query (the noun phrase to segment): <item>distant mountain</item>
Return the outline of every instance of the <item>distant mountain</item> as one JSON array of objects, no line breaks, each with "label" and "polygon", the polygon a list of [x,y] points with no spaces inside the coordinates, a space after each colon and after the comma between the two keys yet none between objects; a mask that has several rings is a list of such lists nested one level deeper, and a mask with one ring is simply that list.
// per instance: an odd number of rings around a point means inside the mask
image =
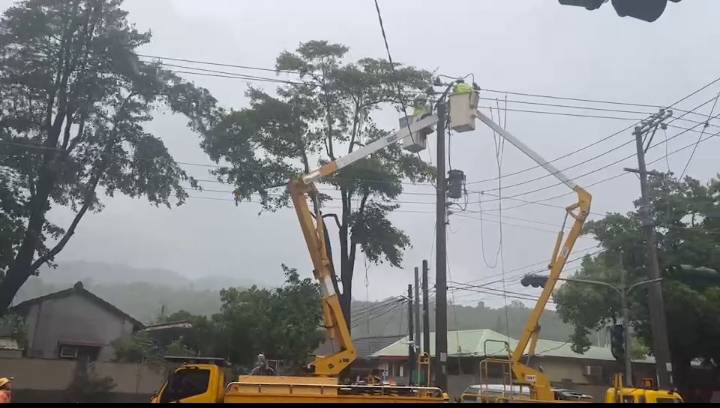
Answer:
[{"label": "distant mountain", "polygon": [[66,284],[81,281],[86,285],[140,282],[162,284],[169,287],[186,287],[191,283],[189,279],[178,273],[167,269],[157,268],[137,268],[126,265],[99,262],[77,261],[65,261],[58,264],[57,269],[47,268],[42,269],[39,275],[44,282],[51,284]]},{"label": "distant mountain", "polygon": [[203,276],[196,279],[191,279],[181,274],[171,270],[162,268],[138,268],[120,264],[84,261],[63,261],[56,269],[46,268],[41,269],[39,276],[45,284],[69,285],[81,280],[85,285],[101,285],[139,283],[155,284],[175,289],[211,290],[215,291],[229,287],[248,287],[257,283],[251,280],[215,274]]}]

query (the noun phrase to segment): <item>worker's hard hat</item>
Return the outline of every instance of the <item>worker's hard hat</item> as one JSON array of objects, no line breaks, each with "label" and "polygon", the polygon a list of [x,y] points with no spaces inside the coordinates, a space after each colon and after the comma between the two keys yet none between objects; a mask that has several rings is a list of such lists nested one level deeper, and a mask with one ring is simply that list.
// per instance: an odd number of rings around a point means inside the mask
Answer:
[{"label": "worker's hard hat", "polygon": [[0,387],[2,387],[10,383],[15,378],[11,377],[3,377],[1,378],[0,379]]}]

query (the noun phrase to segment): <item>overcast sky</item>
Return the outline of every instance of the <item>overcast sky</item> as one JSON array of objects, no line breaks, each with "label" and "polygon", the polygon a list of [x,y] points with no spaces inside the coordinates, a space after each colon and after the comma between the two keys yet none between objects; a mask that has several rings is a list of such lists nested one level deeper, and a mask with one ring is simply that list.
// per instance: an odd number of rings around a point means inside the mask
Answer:
[{"label": "overcast sky", "polygon": [[[716,27],[720,1],[700,0],[669,3],[665,14],[654,24],[617,16],[609,4],[594,12],[563,6],[552,0],[493,1],[380,1],[391,51],[396,61],[451,75],[472,74],[481,88],[660,105],[670,104],[720,75],[720,57],[715,49],[720,31]],[[192,198],[179,209],[153,208],[144,200],[108,199],[104,212],[87,216],[57,262],[77,259],[172,269],[190,277],[223,273],[279,285],[283,278],[280,262],[299,268],[304,275],[310,275],[310,264],[297,221],[290,209],[259,216],[256,204],[235,205],[231,202]],[[349,61],[364,57],[386,57],[373,0],[342,1],[128,0],[124,4],[139,29],[152,29],[153,42],[140,51],[148,54],[272,68],[277,54],[310,39],[337,42],[350,46]],[[426,203],[404,203],[392,220],[410,235],[414,247],[405,253],[404,269],[392,269],[385,265],[369,265],[366,272],[363,256],[359,256],[355,276],[355,297],[375,299],[404,294],[414,267],[427,258],[434,274],[434,197],[420,194],[402,196],[400,200]],[[451,216],[448,232],[449,280],[485,282],[501,278],[503,270],[495,259],[499,241],[497,201],[483,203],[485,222],[480,222],[478,213]],[[503,211],[504,256],[508,290],[534,292],[516,284],[521,273],[534,268],[516,269],[548,260],[564,212],[560,208],[530,205]],[[508,111],[507,128],[548,159],[566,154],[629,126],[633,122],[611,119],[569,117]],[[451,165],[466,172],[469,190],[497,194],[497,182],[471,183],[497,175],[492,133],[479,125],[476,131],[452,136]],[[212,164],[198,146],[199,138],[186,129],[184,118],[160,115],[149,127],[161,137],[179,162]],[[554,163],[573,178],[608,165],[634,152],[632,143],[601,157],[596,156],[632,138],[629,130],[590,148]],[[628,175],[592,186],[593,212],[628,211],[639,191],[637,177]],[[240,80],[186,76],[212,92],[225,107],[245,108],[247,83]],[[718,140],[703,142],[689,168],[689,174],[705,181],[716,173]],[[548,187],[516,198],[535,201],[568,191],[548,177],[502,190],[505,197]],[[622,168],[636,165],[633,158],[579,178],[578,183],[585,186],[622,172]],[[502,171],[508,174],[534,164],[508,145],[503,154]],[[502,297],[457,292],[455,301],[500,304]],[[502,179],[506,187],[546,175],[537,169]],[[716,95],[717,85],[679,105],[688,109]],[[509,100],[579,105],[587,103],[508,95]],[[697,140],[697,133],[686,133],[668,142],[670,151]],[[669,156],[670,169],[680,173],[691,150]],[[570,109],[512,103],[511,109],[571,112]],[[388,129],[398,126],[396,113],[390,109],[379,116],[379,122]],[[638,118],[643,114],[594,111],[575,111],[595,115]],[[231,199],[228,193],[192,192],[193,197]],[[651,108],[593,104],[602,108],[649,112]],[[207,168],[186,165],[189,174],[208,179]],[[406,186],[408,192],[432,194],[431,185]],[[665,156],[664,145],[648,151],[648,161]],[[54,210],[53,219],[66,226],[70,213]],[[585,237],[576,244],[576,255],[595,244]],[[468,210],[479,211],[479,193],[470,194]],[[544,202],[563,206],[573,203],[572,195]],[[434,163],[434,144],[421,157]],[[522,203],[508,199],[502,204],[509,208]],[[664,158],[651,166],[665,171]],[[481,96],[505,98],[503,94],[483,92]],[[228,186],[205,185],[209,188],[230,190]],[[710,103],[698,111],[707,114]],[[668,138],[679,131],[671,127]],[[11,2],[2,0],[3,9]]]}]

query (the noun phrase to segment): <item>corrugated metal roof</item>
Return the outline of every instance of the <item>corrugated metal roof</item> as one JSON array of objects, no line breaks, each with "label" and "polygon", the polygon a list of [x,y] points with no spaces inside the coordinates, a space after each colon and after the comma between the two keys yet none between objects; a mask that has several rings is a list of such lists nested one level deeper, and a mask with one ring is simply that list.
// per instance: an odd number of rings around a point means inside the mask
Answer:
[{"label": "corrugated metal roof", "polygon": [[[448,357],[471,357],[502,356],[507,355],[504,342],[508,343],[511,350],[516,346],[517,340],[513,338],[508,338],[504,335],[489,329],[448,331]],[[593,346],[583,354],[572,352],[571,343],[539,339],[536,346],[536,355],[541,356],[586,359],[611,361],[615,360],[611,353],[609,348]],[[407,336],[372,354],[372,358],[389,357],[408,357]],[[435,332],[430,332],[430,354],[435,355]],[[651,356],[635,362],[655,363]]]}]

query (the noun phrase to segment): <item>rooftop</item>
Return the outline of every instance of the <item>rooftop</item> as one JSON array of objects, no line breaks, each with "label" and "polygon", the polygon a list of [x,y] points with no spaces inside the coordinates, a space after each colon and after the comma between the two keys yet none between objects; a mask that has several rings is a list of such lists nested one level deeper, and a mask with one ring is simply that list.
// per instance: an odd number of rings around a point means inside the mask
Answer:
[{"label": "rooftop", "polygon": [[[511,338],[489,329],[480,329],[476,330],[448,331],[448,357],[493,357],[506,356],[505,341],[513,350],[517,343],[517,339]],[[583,354],[572,352],[570,341],[563,342],[539,339],[534,353],[539,356],[584,359],[614,361],[610,348],[604,347],[592,346]],[[370,358],[395,357],[408,357],[408,337],[406,336],[372,354]],[[435,332],[430,332],[430,355],[435,355]],[[647,358],[633,361],[642,363],[654,363],[654,358],[646,357]]]},{"label": "rooftop", "polygon": [[92,293],[84,288],[83,284],[79,281],[71,288],[31,299],[25,301],[9,309],[10,312],[21,313],[25,312],[32,305],[43,302],[47,300],[61,298],[73,295],[77,295],[85,297],[102,307],[117,315],[125,318],[132,322],[136,329],[140,329],[145,327],[141,322],[121,310],[115,306]]}]

